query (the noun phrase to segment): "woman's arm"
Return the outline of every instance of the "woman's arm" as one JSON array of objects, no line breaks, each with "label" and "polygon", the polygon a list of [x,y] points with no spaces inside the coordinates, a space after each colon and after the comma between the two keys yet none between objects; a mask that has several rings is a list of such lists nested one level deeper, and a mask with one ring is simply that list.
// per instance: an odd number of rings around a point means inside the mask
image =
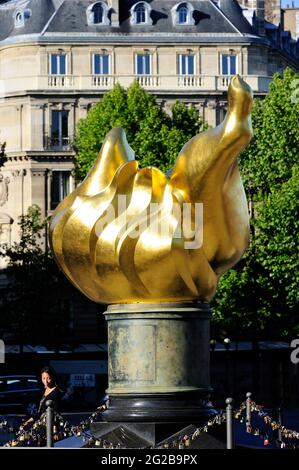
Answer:
[{"label": "woman's arm", "polygon": [[24,428],[25,427],[31,423],[35,422],[34,421],[34,418],[32,417],[30,418],[26,421],[20,425],[20,429]]}]

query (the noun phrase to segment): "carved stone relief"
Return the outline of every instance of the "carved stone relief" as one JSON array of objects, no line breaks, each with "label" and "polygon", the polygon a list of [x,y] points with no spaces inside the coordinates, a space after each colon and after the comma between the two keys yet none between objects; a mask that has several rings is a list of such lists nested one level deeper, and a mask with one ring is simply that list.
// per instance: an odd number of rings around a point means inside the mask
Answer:
[{"label": "carved stone relief", "polygon": [[9,188],[10,178],[8,177],[4,177],[4,175],[2,174],[0,174],[0,206],[3,206],[8,200],[9,192]]},{"label": "carved stone relief", "polygon": [[0,213],[0,245],[3,244],[11,245],[11,229],[13,222],[13,220],[8,214]]}]

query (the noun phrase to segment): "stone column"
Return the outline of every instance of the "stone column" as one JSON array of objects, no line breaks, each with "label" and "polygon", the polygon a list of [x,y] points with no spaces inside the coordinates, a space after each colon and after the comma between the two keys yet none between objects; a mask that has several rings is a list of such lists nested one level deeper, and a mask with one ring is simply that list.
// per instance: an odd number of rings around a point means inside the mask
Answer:
[{"label": "stone column", "polygon": [[205,111],[205,119],[208,123],[210,126],[214,127],[217,125],[216,121],[217,101],[214,99],[210,100],[208,100]]},{"label": "stone column", "polygon": [[30,150],[36,150],[40,151],[44,149],[44,135],[45,131],[44,114],[44,104],[31,104],[31,110],[30,108],[31,116],[31,143]]},{"label": "stone column", "polygon": [[109,390],[109,408],[103,414],[104,420],[118,422],[202,422],[216,412],[206,403],[211,390],[209,372],[209,352],[210,348],[209,337],[210,309],[208,305],[187,302],[185,303],[148,304],[126,304],[109,306],[105,314],[108,325],[108,352]]}]

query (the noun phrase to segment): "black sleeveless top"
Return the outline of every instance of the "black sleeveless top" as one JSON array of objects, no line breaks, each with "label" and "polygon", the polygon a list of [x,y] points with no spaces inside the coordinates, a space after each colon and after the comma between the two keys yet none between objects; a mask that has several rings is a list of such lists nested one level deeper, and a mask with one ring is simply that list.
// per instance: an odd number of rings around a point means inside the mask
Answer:
[{"label": "black sleeveless top", "polygon": [[54,412],[59,413],[60,413],[60,401],[63,393],[57,386],[47,395],[41,398],[36,418],[38,419],[45,413],[47,408],[45,403],[49,400],[50,400],[54,403],[52,405]]}]

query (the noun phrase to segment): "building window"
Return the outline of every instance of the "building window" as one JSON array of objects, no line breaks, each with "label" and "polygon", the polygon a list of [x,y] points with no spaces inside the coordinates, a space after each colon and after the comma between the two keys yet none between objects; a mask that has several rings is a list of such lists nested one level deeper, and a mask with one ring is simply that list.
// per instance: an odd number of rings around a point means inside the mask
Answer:
[{"label": "building window", "polygon": [[87,19],[88,25],[109,25],[110,23],[108,16],[109,9],[106,3],[102,2],[97,2],[90,5],[89,6],[86,11],[87,15]]},{"label": "building window", "polygon": [[51,130],[51,146],[59,148],[67,147],[69,143],[68,130],[68,111],[58,111],[54,110],[56,111],[52,111]]},{"label": "building window", "polygon": [[188,2],[184,2],[174,6],[172,9],[172,13],[173,21],[174,25],[194,25],[195,21],[193,17],[194,7],[190,4]]},{"label": "building window", "polygon": [[51,194],[51,210],[54,210],[57,206],[70,192],[70,185],[71,171],[52,171]]},{"label": "building window", "polygon": [[144,4],[140,3],[142,4],[138,4],[135,9],[136,19],[136,24],[139,24],[146,23],[146,10]]},{"label": "building window", "polygon": [[181,75],[194,75],[195,73],[195,56],[192,54],[179,54],[178,57],[178,74]]},{"label": "building window", "polygon": [[222,53],[221,60],[221,75],[235,75],[237,72],[237,56],[232,54],[231,55],[223,54]]},{"label": "building window", "polygon": [[20,26],[24,26],[24,17],[22,12],[17,12],[15,18],[15,25],[16,27]]},{"label": "building window", "polygon": [[151,73],[151,55],[147,53],[145,54],[136,54],[135,73],[138,75],[150,75]]},{"label": "building window", "polygon": [[104,16],[104,12],[102,4],[96,4],[95,6],[94,4],[93,10],[94,18],[94,22],[95,24],[99,24],[103,23]]},{"label": "building window", "polygon": [[186,24],[188,20],[188,8],[186,4],[184,4],[179,6],[177,11],[178,15],[178,23],[181,24]]},{"label": "building window", "polygon": [[50,74],[53,75],[63,75],[67,74],[67,65],[66,54],[51,54],[50,57]]},{"label": "building window", "polygon": [[25,21],[29,19],[31,15],[31,10],[29,9],[24,9],[26,10],[18,11],[17,11],[16,15],[15,13],[14,22],[16,28],[25,26]]},{"label": "building window", "polygon": [[144,2],[139,2],[132,7],[130,11],[131,15],[131,24],[136,25],[141,24],[152,24],[152,19],[150,18],[151,8],[149,4]]},{"label": "building window", "polygon": [[94,54],[93,57],[93,74],[108,75],[110,72],[110,56],[107,54]]}]

